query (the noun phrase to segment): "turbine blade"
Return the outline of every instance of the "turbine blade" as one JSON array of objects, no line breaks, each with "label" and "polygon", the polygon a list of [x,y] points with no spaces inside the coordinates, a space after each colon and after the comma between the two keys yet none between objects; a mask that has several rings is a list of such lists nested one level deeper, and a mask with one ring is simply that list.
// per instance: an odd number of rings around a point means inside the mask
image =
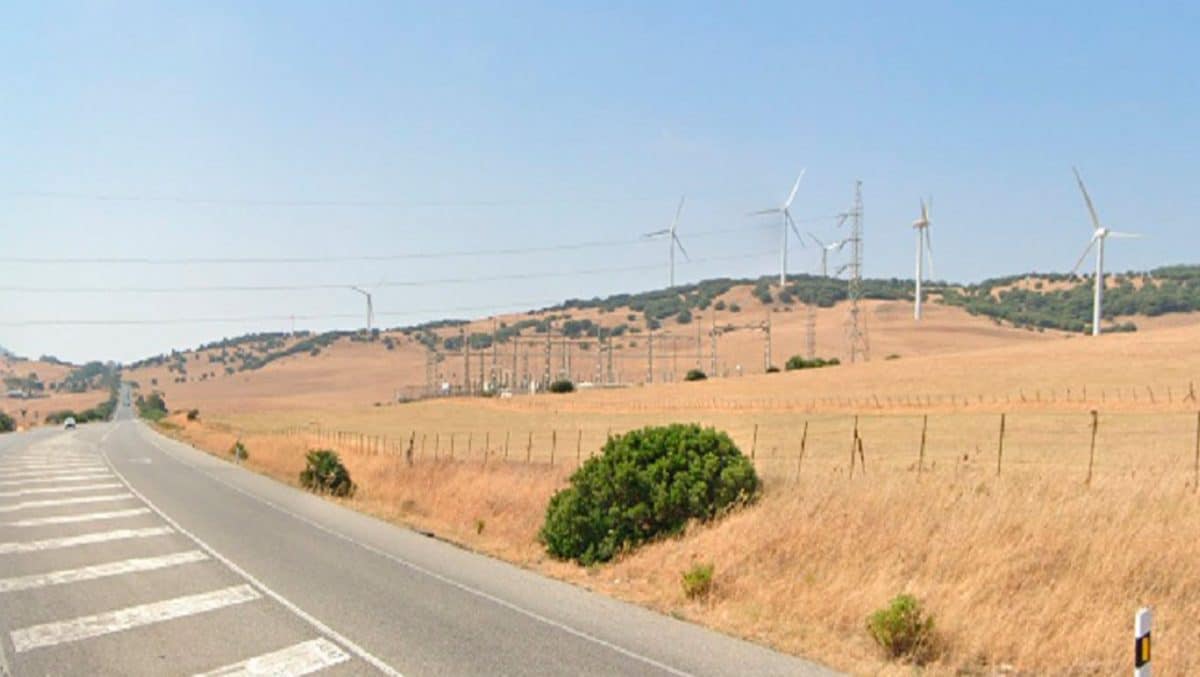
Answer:
[{"label": "turbine blade", "polygon": [[809,231],[808,235],[817,245],[823,248],[825,247],[825,243],[824,243]]},{"label": "turbine blade", "polygon": [[761,210],[757,211],[751,212],[748,214],[752,216],[760,215],[773,214],[779,213],[783,210],[779,208],[770,208],[768,209]]},{"label": "turbine blade", "polygon": [[934,274],[933,272],[934,268],[931,243],[928,227],[922,229],[923,233],[924,247],[929,266],[929,277],[932,278]]},{"label": "turbine blade", "polygon": [[1095,245],[1096,238],[1093,237],[1079,258],[1072,270],[1072,274],[1075,274],[1079,269],[1082,264]]},{"label": "turbine blade", "polygon": [[1124,239],[1139,239],[1145,237],[1143,234],[1137,233],[1131,233],[1116,231],[1108,231],[1107,236]]},{"label": "turbine blade", "polygon": [[785,214],[788,224],[793,232],[796,236],[802,248],[806,248],[803,238],[789,212],[785,211]]},{"label": "turbine blade", "polygon": [[646,233],[641,236],[645,239],[649,239],[659,237],[670,234],[673,232],[669,229],[663,229],[661,230]]},{"label": "turbine blade", "polygon": [[671,234],[675,232],[677,227],[682,209],[684,205],[685,196],[681,196],[681,198],[670,229]]},{"label": "turbine blade", "polygon": [[678,237],[673,235],[672,238],[675,244],[679,249],[684,256],[686,260],[690,262],[690,257]]},{"label": "turbine blade", "polygon": [[1073,171],[1077,180],[1078,185],[1084,198],[1095,230],[1099,230],[1101,225],[1092,201],[1081,177],[1077,169],[1073,167]]},{"label": "turbine blade", "polygon": [[802,169],[786,201],[783,206],[784,211],[785,210],[790,207],[794,199],[801,181],[805,175],[806,169]]}]

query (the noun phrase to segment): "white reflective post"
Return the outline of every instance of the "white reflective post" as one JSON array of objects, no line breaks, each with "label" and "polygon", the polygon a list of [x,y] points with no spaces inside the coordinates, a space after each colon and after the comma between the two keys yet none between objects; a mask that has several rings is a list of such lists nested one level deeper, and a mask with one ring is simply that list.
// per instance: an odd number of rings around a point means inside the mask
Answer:
[{"label": "white reflective post", "polygon": [[1134,677],[1151,677],[1151,631],[1152,613],[1150,608],[1140,608],[1135,615],[1135,636]]}]

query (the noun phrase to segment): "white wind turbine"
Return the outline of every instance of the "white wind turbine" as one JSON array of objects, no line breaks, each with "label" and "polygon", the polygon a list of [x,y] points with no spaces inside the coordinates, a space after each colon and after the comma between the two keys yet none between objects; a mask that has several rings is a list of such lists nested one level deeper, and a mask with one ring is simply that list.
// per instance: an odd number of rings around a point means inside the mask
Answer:
[{"label": "white wind turbine", "polygon": [[364,295],[366,302],[366,322],[367,334],[370,335],[372,330],[372,323],[374,315],[373,308],[373,299],[371,293],[357,286],[349,286],[350,289]]},{"label": "white wind turbine", "polygon": [[924,273],[923,266],[924,261],[928,257],[929,269],[932,275],[933,265],[929,228],[931,224],[932,198],[927,202],[922,198],[921,203],[921,216],[913,222],[912,226],[916,232],[915,302],[914,309],[914,320],[921,320],[922,290],[922,285]]},{"label": "white wind turbine", "polygon": [[844,239],[828,244],[826,244],[810,232],[808,235],[821,249],[821,273],[822,277],[828,277],[827,264],[828,254],[836,251],[840,251],[848,241]]},{"label": "white wind turbine", "polygon": [[796,235],[802,247],[804,246],[803,239],[796,227],[790,212],[790,207],[796,195],[798,188],[806,170],[802,169],[787,199],[781,206],[752,212],[752,215],[781,214],[781,260],[780,283],[781,287],[786,284],[788,242],[788,232],[789,226]]},{"label": "white wind turbine", "polygon": [[1089,212],[1093,227],[1093,234],[1087,246],[1072,270],[1072,274],[1076,273],[1093,247],[1096,247],[1095,281],[1093,307],[1092,332],[1093,336],[1098,336],[1100,332],[1100,326],[1104,285],[1104,249],[1105,241],[1108,237],[1123,238],[1139,238],[1143,236],[1138,234],[1113,231],[1101,225],[1093,204],[1077,168],[1072,168]]},{"label": "white wind turbine", "polygon": [[677,235],[677,229],[679,220],[686,196],[682,196],[670,228],[647,233],[642,237],[649,238],[655,238],[666,236],[668,242],[669,256],[669,284],[668,288],[674,288],[675,284],[675,251],[677,247],[684,256],[686,260],[691,260]]}]

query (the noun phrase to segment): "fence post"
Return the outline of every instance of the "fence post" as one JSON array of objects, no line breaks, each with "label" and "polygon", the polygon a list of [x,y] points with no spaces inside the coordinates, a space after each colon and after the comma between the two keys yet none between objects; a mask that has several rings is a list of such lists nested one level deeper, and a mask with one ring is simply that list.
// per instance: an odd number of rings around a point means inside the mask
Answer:
[{"label": "fence post", "polygon": [[506,430],[504,450],[504,454],[503,457],[506,462],[508,460],[509,452],[509,447],[511,430]]},{"label": "fence post", "polygon": [[582,433],[582,429],[580,428],[577,435],[577,466],[581,465],[581,451]]},{"label": "fence post", "polygon": [[1090,450],[1088,472],[1085,485],[1089,487],[1093,476],[1095,449],[1098,426],[1098,413],[1095,409],[1091,411],[1092,421],[1092,429]]},{"label": "fence post", "polygon": [[552,429],[552,444],[550,456],[550,465],[554,467],[557,442],[557,431]]},{"label": "fence post", "polygon": [[1151,634],[1152,612],[1150,608],[1144,607],[1136,611],[1134,633],[1135,645],[1134,666],[1133,677],[1151,677]]},{"label": "fence post", "polygon": [[858,417],[857,414],[854,418],[853,430],[850,451],[849,477],[852,479],[855,465],[855,455],[857,450],[858,434]]},{"label": "fence post", "polygon": [[997,470],[997,476],[1001,476],[1002,459],[1004,444],[1006,418],[1006,414],[1002,412],[1000,420],[999,440],[998,445]]},{"label": "fence post", "polygon": [[468,447],[466,453],[466,458],[470,459],[469,458],[472,452],[473,444],[473,432],[469,432],[468,443]]},{"label": "fence post", "polygon": [[455,456],[455,439],[456,435],[452,432],[450,435],[450,441],[449,460],[453,461]]},{"label": "fence post", "polygon": [[865,466],[865,459],[863,441],[862,437],[857,437],[857,448],[859,459],[859,463],[862,475],[865,477],[866,473]]},{"label": "fence post", "polygon": [[483,465],[486,466],[490,449],[490,431],[485,431],[485,446],[483,454]]},{"label": "fence post", "polygon": [[918,465],[918,475],[920,476],[923,471],[923,460],[925,455],[927,431],[928,414],[922,416],[923,418]]},{"label": "fence post", "polygon": [[797,467],[797,479],[800,478],[802,467],[802,462],[805,457],[807,437],[809,422],[805,420],[800,445],[800,449]]},{"label": "fence post", "polygon": [[530,431],[528,436],[527,449],[526,462],[527,464],[531,463],[532,438],[532,431]]},{"label": "fence post", "polygon": [[408,446],[406,452],[406,457],[407,465],[412,466],[413,464],[413,458],[415,439],[415,430],[411,433]]},{"label": "fence post", "polygon": [[435,434],[435,439],[434,460],[437,461],[439,456],[440,446],[440,432]]},{"label": "fence post", "polygon": [[1200,412],[1197,412],[1197,425],[1195,451],[1194,469],[1193,492],[1195,493],[1200,485]]},{"label": "fence post", "polygon": [[751,453],[751,459],[754,460],[756,455],[756,448],[758,433],[758,423],[754,424],[752,440]]}]

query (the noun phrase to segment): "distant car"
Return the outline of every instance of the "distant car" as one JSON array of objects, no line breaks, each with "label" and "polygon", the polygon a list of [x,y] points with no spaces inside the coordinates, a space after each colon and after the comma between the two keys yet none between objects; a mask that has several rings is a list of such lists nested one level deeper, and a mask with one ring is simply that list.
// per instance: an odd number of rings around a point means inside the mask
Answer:
[{"label": "distant car", "polygon": [[64,429],[68,430],[72,430],[76,428],[76,420],[72,417],[67,417],[64,422]]}]

